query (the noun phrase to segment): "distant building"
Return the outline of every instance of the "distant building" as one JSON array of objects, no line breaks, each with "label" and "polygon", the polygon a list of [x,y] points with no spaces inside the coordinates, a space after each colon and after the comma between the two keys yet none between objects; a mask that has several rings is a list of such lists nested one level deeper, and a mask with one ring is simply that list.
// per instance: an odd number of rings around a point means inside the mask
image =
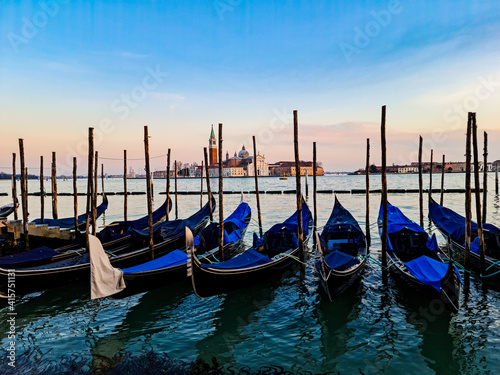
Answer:
[{"label": "distant building", "polygon": [[[295,161],[279,161],[279,162],[269,165],[269,175],[274,176],[295,176],[296,172]],[[314,175],[313,174],[313,162],[309,161],[300,161],[300,173],[303,177],[306,173],[310,176]],[[324,171],[322,167],[316,166],[316,172],[318,176],[324,175]]]},{"label": "distant building", "polygon": [[218,163],[218,158],[217,153],[218,149],[217,147],[217,143],[212,124],[211,132],[209,140],[209,166],[212,166]]}]

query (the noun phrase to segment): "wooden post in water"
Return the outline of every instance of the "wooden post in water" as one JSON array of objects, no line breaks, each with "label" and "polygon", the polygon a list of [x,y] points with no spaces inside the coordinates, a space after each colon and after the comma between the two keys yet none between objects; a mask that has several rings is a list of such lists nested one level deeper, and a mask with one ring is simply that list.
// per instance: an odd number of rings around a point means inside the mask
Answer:
[{"label": "wooden post in water", "polygon": [[[313,225],[314,223],[314,232],[317,232],[317,157],[316,142],[313,142],[313,190],[314,220]],[[313,234],[314,240],[315,245],[317,240],[315,234]]]},{"label": "wooden post in water", "polygon": [[17,193],[16,182],[17,184],[16,175],[16,154],[14,153],[11,155],[13,156],[12,167],[13,172],[12,175],[12,196],[14,207],[14,220],[18,220],[18,212],[17,208],[18,204]]},{"label": "wooden post in water", "polygon": [[205,170],[207,189],[208,199],[209,205],[210,221],[213,222],[212,201],[212,196],[210,182],[209,170],[208,161],[208,156],[207,149],[208,148],[204,147],[204,152]]},{"label": "wooden post in water", "polygon": [[305,179],[305,183],[306,197],[308,197],[308,170],[306,166],[304,175]]},{"label": "wooden post in water", "polygon": [[[382,265],[384,268],[387,267],[387,256],[388,216],[388,206],[387,189],[386,168],[387,170],[386,161],[386,105],[382,106],[381,125],[381,142],[382,164],[382,208],[383,212],[382,225],[382,236],[381,240],[382,246]],[[420,162],[421,160],[421,153],[420,155]],[[421,163],[420,165],[420,171],[421,169]],[[421,195],[422,193],[420,189]],[[422,198],[422,194],[420,197]]]},{"label": "wooden post in water", "polygon": [[254,167],[254,177],[255,181],[256,197],[257,209],[258,213],[259,233],[260,237],[263,237],[262,224],[261,212],[260,201],[258,183],[258,176],[257,159],[256,144],[255,135],[251,138],[253,139]]},{"label": "wooden post in water", "polygon": [[428,203],[430,203],[432,196],[432,183],[433,165],[433,149],[431,149],[430,163],[429,180],[429,186],[428,199]]},{"label": "wooden post in water", "polygon": [[124,221],[127,221],[127,150],[124,150],[124,173],[123,177],[124,187]]},{"label": "wooden post in water", "polygon": [[145,158],[146,179],[147,187],[147,202],[148,216],[149,250],[151,259],[154,259],[153,229],[152,204],[151,183],[151,179],[149,157],[149,144],[148,127],[144,125],[144,136]]},{"label": "wooden post in water", "polygon": [[423,139],[420,135],[419,138],[419,154],[418,158],[419,168],[419,216],[420,220],[419,223],[422,228],[423,228],[424,223],[423,222],[423,178],[422,153]]},{"label": "wooden post in water", "polygon": [[93,168],[94,146],[94,136],[93,132],[94,128],[89,127],[88,150],[88,178],[87,189],[86,212],[86,248],[89,252],[89,240],[90,218],[92,205],[93,189],[93,185],[92,181],[93,177]]},{"label": "wooden post in water", "polygon": [[98,151],[95,151],[95,155],[94,162],[95,162],[94,169],[94,175],[93,182],[94,184],[92,202],[92,235],[96,236],[97,230],[97,214],[96,210],[97,206],[98,184]]},{"label": "wooden post in water", "polygon": [[102,190],[102,200],[104,201],[105,196],[104,179],[104,167],[102,163],[101,166],[101,174]]},{"label": "wooden post in water", "polygon": [[200,184],[200,210],[203,206],[203,185],[204,169],[203,159],[201,163]]},{"label": "wooden post in water", "polygon": [[299,253],[299,257],[302,262],[305,258],[305,252],[303,238],[302,208],[301,180],[301,174],[299,153],[298,136],[298,117],[297,110],[293,110],[294,126],[294,149],[295,163],[296,185],[297,212],[298,231]]},{"label": "wooden post in water", "polygon": [[444,187],[445,169],[445,155],[443,155],[442,159],[442,163],[441,180],[441,190],[440,203],[441,207],[443,205],[444,195]]},{"label": "wooden post in water", "polygon": [[177,162],[175,159],[174,164],[174,175],[175,193],[175,218],[177,221],[178,217],[178,204],[177,185],[177,172],[178,174],[177,167]]},{"label": "wooden post in water", "polygon": [[487,194],[488,190],[487,186],[488,168],[487,160],[488,152],[488,136],[486,132],[484,132],[484,145],[483,152],[484,150],[483,157],[484,157],[483,164],[483,206],[482,223],[486,223],[487,219],[486,220],[487,214]]},{"label": "wooden post in water", "polygon": [[223,155],[223,135],[222,137],[223,124],[219,123],[218,141],[218,145],[219,177],[219,250],[221,261],[224,261],[224,253],[223,249],[224,243],[223,244],[224,225],[223,220],[224,222],[223,211],[223,159],[222,161]]},{"label": "wooden post in water", "polygon": [[498,162],[495,166],[495,194],[498,195],[499,195],[499,187],[498,170]]},{"label": "wooden post in water", "polygon": [[[468,117],[467,129],[466,144],[466,168],[465,191],[466,196],[465,199],[466,229],[465,237],[464,258],[464,266],[466,269],[470,269],[470,255],[471,233],[471,221],[472,217],[471,210],[471,175],[470,177],[471,169],[471,143],[472,123],[471,119],[473,114],[469,112]],[[466,271],[465,275],[468,277],[468,273]]]},{"label": "wooden post in water", "polygon": [[27,179],[25,163],[23,139],[19,139],[20,160],[21,182],[20,180],[21,186],[22,205],[23,221],[23,229],[25,245],[25,249],[29,251],[29,244],[28,221],[28,208],[26,184],[26,179]]},{"label": "wooden post in water", "polygon": [[[29,179],[28,176],[29,176],[28,172],[28,168],[26,166],[25,169],[25,190],[27,197],[28,195],[29,190],[28,187],[28,183]],[[29,211],[28,198],[26,201],[26,210],[28,213],[29,216]]]},{"label": "wooden post in water", "polygon": [[370,140],[371,139],[367,138],[366,147],[366,165],[365,169],[366,185],[366,220],[365,218],[366,224],[366,233],[367,245],[370,246],[371,244],[370,223],[370,219],[369,215],[370,211],[370,195],[369,191],[370,187]]},{"label": "wooden post in water", "polygon": [[77,185],[77,158],[73,156],[73,186],[74,206],[74,218],[75,236],[75,240],[76,238],[76,232],[78,229],[78,206]]},{"label": "wooden post in water", "polygon": [[57,181],[56,160],[56,152],[52,152],[52,172],[51,176],[52,180],[52,207],[53,219],[58,219],[57,200]]},{"label": "wooden post in water", "polygon": [[41,216],[40,214],[41,220],[41,224],[44,224],[44,183],[43,178],[44,180],[43,173],[43,156],[40,156],[40,206]]},{"label": "wooden post in water", "polygon": [[476,113],[472,113],[472,135],[473,143],[474,171],[475,191],[475,195],[476,217],[478,234],[479,242],[479,246],[481,266],[481,273],[484,273],[485,269],[485,247],[482,227],[483,221],[481,215],[480,179],[479,170],[478,142],[477,141],[477,132]]},{"label": "wooden post in water", "polygon": [[166,174],[167,172],[166,181],[166,185],[167,203],[167,207],[166,220],[169,221],[170,200],[170,167],[171,157],[170,159],[171,154],[171,150],[169,147],[167,154],[167,165]]}]

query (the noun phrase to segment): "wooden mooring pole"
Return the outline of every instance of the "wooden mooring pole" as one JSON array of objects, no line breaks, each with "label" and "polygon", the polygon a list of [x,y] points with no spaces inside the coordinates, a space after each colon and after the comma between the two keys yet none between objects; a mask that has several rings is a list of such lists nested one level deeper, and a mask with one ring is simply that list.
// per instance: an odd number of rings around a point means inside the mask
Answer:
[{"label": "wooden mooring pole", "polygon": [[[313,196],[314,222],[313,220],[314,228],[314,233],[318,232],[317,231],[317,155],[316,142],[313,142]],[[317,240],[315,234],[313,234],[314,241],[315,245]]]},{"label": "wooden mooring pole", "polygon": [[104,202],[105,195],[104,178],[104,167],[102,163],[101,166],[101,175],[102,191],[102,199]]},{"label": "wooden mooring pole", "polygon": [[219,122],[218,142],[218,146],[219,176],[219,253],[221,261],[224,261],[224,250],[223,248],[224,244],[223,240],[224,228],[223,205],[223,159],[222,161],[223,155],[223,137],[222,133],[223,129],[223,124]]},{"label": "wooden mooring pole", "polygon": [[443,205],[444,197],[444,188],[445,170],[445,155],[443,155],[442,158],[442,162],[441,181],[441,188],[440,203],[441,207]]},{"label": "wooden mooring pole", "polygon": [[432,183],[433,165],[433,149],[431,149],[430,163],[429,178],[429,186],[428,199],[428,203],[430,203],[432,196]]},{"label": "wooden mooring pole", "polygon": [[[466,225],[465,241],[464,254],[464,265],[466,269],[470,269],[470,255],[471,233],[471,221],[472,217],[471,210],[471,149],[472,117],[472,113],[469,112],[468,117],[467,127],[466,144],[466,168],[465,191],[465,203]],[[466,271],[465,275],[468,277],[468,273]]]},{"label": "wooden mooring pole", "polygon": [[78,231],[78,206],[77,185],[77,158],[73,156],[73,185],[74,205],[74,219],[75,237],[75,241],[76,239],[76,231]]},{"label": "wooden mooring pole", "polygon": [[306,197],[308,197],[309,188],[308,187],[308,171],[307,166],[304,171],[305,185]]},{"label": "wooden mooring pole", "polygon": [[18,205],[17,193],[16,182],[17,184],[16,175],[16,155],[14,152],[12,155],[13,159],[12,164],[12,169],[13,173],[12,174],[12,196],[14,207],[14,220],[18,220],[18,209],[17,211]]},{"label": "wooden mooring pole", "polygon": [[499,163],[495,164],[495,194],[498,195],[499,195],[499,186],[498,169],[498,164]]},{"label": "wooden mooring pole", "polygon": [[420,135],[419,138],[419,154],[418,158],[419,170],[419,223],[422,229],[424,225],[423,220],[423,172],[422,157],[422,153],[423,139]]},{"label": "wooden mooring pole", "polygon": [[297,212],[298,231],[299,253],[299,257],[302,262],[305,258],[305,253],[303,237],[302,209],[301,179],[301,174],[299,153],[298,136],[298,115],[297,110],[293,110],[294,126],[294,148],[295,164],[296,186]]},{"label": "wooden mooring pole", "polygon": [[167,152],[167,156],[166,183],[167,204],[167,207],[166,220],[169,221],[170,201],[170,169],[171,157],[170,159],[171,153],[171,149],[169,148]]},{"label": "wooden mooring pole", "polygon": [[205,170],[207,189],[208,199],[209,205],[210,221],[213,222],[213,217],[212,196],[210,182],[208,159],[207,147],[204,147],[204,152]]},{"label": "wooden mooring pole", "polygon": [[256,194],[256,199],[258,215],[259,233],[260,237],[263,237],[261,212],[260,201],[258,183],[258,176],[257,159],[256,144],[255,135],[251,138],[253,139],[254,167],[254,175]]},{"label": "wooden mooring pole", "polygon": [[178,217],[178,206],[177,181],[177,172],[178,174],[177,165],[177,160],[175,160],[174,163],[174,176],[175,194],[175,218],[177,221]]},{"label": "wooden mooring pole", "polygon": [[381,142],[382,164],[382,208],[383,212],[382,223],[382,236],[381,240],[382,248],[382,265],[384,268],[387,267],[387,255],[388,217],[388,209],[387,186],[387,182],[386,175],[387,171],[386,160],[386,105],[382,106],[381,125]]},{"label": "wooden mooring pole", "polygon": [[149,238],[148,243],[150,255],[150,259],[154,259],[153,229],[152,205],[151,182],[150,166],[149,157],[149,144],[148,127],[144,125],[144,137],[145,159],[146,178],[147,198],[148,220],[148,230]]},{"label": "wooden mooring pole", "polygon": [[472,113],[472,131],[474,166],[475,197],[476,215],[477,226],[479,242],[479,246],[481,267],[481,273],[484,273],[485,269],[485,247],[482,227],[483,221],[481,215],[481,200],[480,185],[479,162],[478,147],[477,136],[477,132],[476,113]]},{"label": "wooden mooring pole", "polygon": [[92,181],[93,177],[93,168],[94,146],[94,136],[93,132],[94,128],[90,127],[89,129],[88,148],[88,173],[86,209],[86,248],[89,252],[89,242],[90,218],[92,205],[93,189],[93,185]]},{"label": "wooden mooring pole", "polygon": [[52,163],[51,167],[52,169],[51,173],[52,183],[52,213],[53,219],[58,219],[57,200],[57,180],[56,159],[56,152],[52,152]]},{"label": "wooden mooring pole", "polygon": [[369,192],[370,184],[370,140],[371,139],[367,138],[366,147],[366,165],[365,169],[366,187],[366,220],[365,218],[366,224],[366,233],[367,245],[369,246],[371,245],[370,222],[370,196]]},{"label": "wooden mooring pole", "polygon": [[44,200],[45,196],[44,189],[44,183],[43,164],[43,156],[40,156],[40,210],[41,224],[44,224]]},{"label": "wooden mooring pole", "polygon": [[204,169],[203,159],[201,163],[200,178],[200,210],[203,206],[203,185],[204,171],[203,167]]},{"label": "wooden mooring pole", "polygon": [[25,163],[23,139],[19,139],[20,162],[21,180],[20,182],[21,186],[22,208],[23,220],[23,230],[25,246],[25,250],[29,250],[29,240],[28,223],[27,194],[26,188],[26,184],[25,180],[27,179]]},{"label": "wooden mooring pole", "polygon": [[124,189],[124,221],[127,221],[127,150],[124,150],[124,173],[123,177]]},{"label": "wooden mooring pole", "polygon": [[488,154],[488,135],[485,131],[484,133],[484,137],[483,160],[483,206],[482,223],[486,223],[487,219],[487,201],[488,183],[487,179],[488,175],[488,162],[487,158]]},{"label": "wooden mooring pole", "polygon": [[93,191],[92,206],[92,235],[96,236],[97,230],[97,205],[98,183],[98,151],[95,151],[95,156],[94,163],[95,161],[94,170],[94,177],[93,181],[94,185]]}]

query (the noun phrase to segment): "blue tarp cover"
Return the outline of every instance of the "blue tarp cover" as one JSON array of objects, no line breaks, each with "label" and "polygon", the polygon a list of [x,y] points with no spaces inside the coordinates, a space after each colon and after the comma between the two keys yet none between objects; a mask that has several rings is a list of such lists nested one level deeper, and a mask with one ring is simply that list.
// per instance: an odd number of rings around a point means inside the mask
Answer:
[{"label": "blue tarp cover", "polygon": [[349,268],[354,265],[359,263],[359,259],[350,255],[349,255],[337,250],[331,253],[324,257],[326,264],[332,269],[341,271]]},{"label": "blue tarp cover", "polygon": [[6,267],[13,266],[17,264],[20,264],[33,261],[38,261],[51,258],[56,255],[60,255],[61,253],[50,248],[45,246],[43,247],[37,248],[30,251],[24,252],[17,254],[6,256],[0,258],[0,266],[5,268]]},{"label": "blue tarp cover", "polygon": [[237,269],[248,268],[264,264],[271,262],[270,258],[260,253],[253,249],[249,249],[241,254],[229,260],[220,263],[210,264],[202,264],[203,269],[204,268],[229,269]]},{"label": "blue tarp cover", "polygon": [[187,254],[180,250],[175,250],[159,258],[133,267],[127,268],[122,270],[124,274],[130,274],[147,271],[170,267],[188,263],[187,262]]},{"label": "blue tarp cover", "polygon": [[365,241],[365,236],[358,223],[351,213],[341,205],[337,198],[335,198],[335,203],[330,217],[321,234],[321,239],[324,247],[325,245],[328,250],[333,250],[337,247],[341,248],[343,244],[357,244],[360,248],[364,247]]},{"label": "blue tarp cover", "polygon": [[[251,209],[247,202],[242,202],[236,209],[224,222],[224,244],[228,244],[238,242],[242,237],[242,233],[248,224],[245,220],[251,213]],[[199,246],[198,250],[199,254],[210,250],[218,246],[219,227],[218,223],[211,223],[208,227],[204,228],[194,239],[194,245]]]},{"label": "blue tarp cover", "polygon": [[448,268],[448,264],[433,259],[426,256],[420,256],[420,257],[408,262],[404,263],[406,267],[415,278],[425,284],[429,285],[433,287],[439,292],[441,291],[441,281],[446,274]]},{"label": "blue tarp cover", "polygon": [[[64,228],[74,228],[74,217],[69,218],[57,219],[44,219],[44,224],[47,224],[49,226]],[[96,217],[100,216],[104,213],[108,206],[108,201],[106,196],[103,202],[97,208],[97,213]],[[85,222],[88,214],[82,214],[77,217],[78,224],[81,224]],[[38,225],[41,224],[41,219],[36,219],[31,222]]]},{"label": "blue tarp cover", "polygon": [[[429,214],[432,221],[457,243],[464,245],[465,243],[465,237],[466,223],[465,218],[454,211],[440,205],[431,199],[429,206]],[[486,223],[482,225],[484,229],[489,231],[494,234],[500,233],[500,228],[497,227],[491,224]],[[472,221],[471,226],[472,238],[476,238],[478,229],[476,223]],[[471,246],[471,250],[477,254],[479,250],[479,244],[475,239]]]},{"label": "blue tarp cover", "polygon": [[[148,224],[148,217],[147,215],[138,219],[130,221],[117,221],[113,222],[98,233],[97,236],[103,243],[107,242],[129,235],[129,231],[132,229],[140,230],[146,228]],[[159,222],[162,218],[166,216],[167,199],[163,204],[153,212],[153,223]],[[172,207],[172,203],[170,199],[169,206],[169,213]]]},{"label": "blue tarp cover", "polygon": [[[182,264],[186,264],[187,260],[187,254],[180,250],[174,250],[166,255],[154,260],[129,268],[123,269],[124,274],[132,274],[137,272],[141,272],[176,266]],[[248,225],[244,220],[245,217],[250,214],[251,210],[249,206],[246,202],[242,202],[232,214],[223,222],[235,230],[229,236],[225,235],[225,240],[229,238],[239,240],[241,237],[241,231]],[[207,231],[213,232],[213,234],[215,238],[213,246],[207,249],[203,249],[204,251],[211,250],[217,246],[218,246],[218,235],[219,231],[217,223],[212,223],[210,226],[204,229],[200,233],[202,236]],[[244,227],[234,229],[234,222],[237,222]],[[195,237],[195,245],[200,242],[199,235]],[[239,232],[239,235],[233,235],[234,232]],[[206,246],[205,237],[203,237],[203,242]],[[227,244],[231,242],[223,242]]]},{"label": "blue tarp cover", "polygon": [[[155,226],[153,230],[153,235],[155,243],[164,241],[170,238],[174,238],[184,236],[186,227],[193,231],[196,226],[206,218],[209,216],[210,208],[208,202],[204,207],[188,218],[181,220],[175,220],[163,222]],[[147,230],[143,230],[131,229],[130,232],[132,238],[141,241],[149,239],[149,234]],[[215,199],[212,198],[213,207],[215,207]]]},{"label": "blue tarp cover", "polygon": [[[395,233],[405,228],[417,233],[427,233],[420,225],[412,221],[405,216],[398,207],[391,205],[388,201],[387,205],[388,209],[388,234]],[[439,249],[435,234],[428,239],[426,244],[429,249],[435,251]],[[379,222],[382,222],[383,208],[381,204],[379,212]],[[394,251],[390,239],[388,238],[387,244],[390,251]],[[382,229],[380,225],[379,230],[382,236]]]}]

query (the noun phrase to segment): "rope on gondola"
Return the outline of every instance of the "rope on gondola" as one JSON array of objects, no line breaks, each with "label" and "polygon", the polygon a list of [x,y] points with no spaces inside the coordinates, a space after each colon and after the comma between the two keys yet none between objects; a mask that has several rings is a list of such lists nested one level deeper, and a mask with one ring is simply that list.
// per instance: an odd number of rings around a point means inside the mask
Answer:
[{"label": "rope on gondola", "polygon": [[[493,276],[500,273],[500,270],[497,271],[491,274],[487,275],[480,274],[480,277],[485,278]],[[498,261],[494,263],[489,266],[485,271],[487,271],[492,267],[498,264],[500,264],[500,261]]]},{"label": "rope on gondola", "polygon": [[[454,260],[453,261],[454,263],[457,267],[470,274],[473,272],[469,270],[468,270],[462,265],[458,262]],[[443,260],[449,261],[451,259],[447,258],[443,258]]]}]

